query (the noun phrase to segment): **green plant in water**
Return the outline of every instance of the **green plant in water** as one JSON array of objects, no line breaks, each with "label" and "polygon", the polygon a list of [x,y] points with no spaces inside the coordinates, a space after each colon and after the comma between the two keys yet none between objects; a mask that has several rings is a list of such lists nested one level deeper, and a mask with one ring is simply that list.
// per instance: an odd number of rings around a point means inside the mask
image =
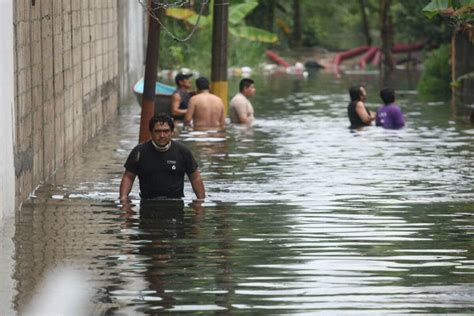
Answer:
[{"label": "green plant in water", "polygon": [[417,89],[421,96],[428,99],[435,98],[449,98],[451,91],[450,87],[451,83],[451,71],[449,63],[450,45],[443,45],[431,53],[431,55],[426,58],[424,62],[424,70],[419,82]]}]

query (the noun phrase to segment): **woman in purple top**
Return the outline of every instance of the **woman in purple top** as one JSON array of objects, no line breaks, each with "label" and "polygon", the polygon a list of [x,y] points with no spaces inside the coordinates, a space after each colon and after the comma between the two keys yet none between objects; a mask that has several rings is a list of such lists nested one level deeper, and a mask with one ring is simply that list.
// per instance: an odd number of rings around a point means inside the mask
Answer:
[{"label": "woman in purple top", "polygon": [[376,117],[376,126],[381,126],[387,129],[397,129],[402,128],[405,124],[404,118],[400,108],[395,104],[395,93],[393,89],[389,88],[385,88],[380,91],[380,96],[383,101],[384,105],[377,110]]}]

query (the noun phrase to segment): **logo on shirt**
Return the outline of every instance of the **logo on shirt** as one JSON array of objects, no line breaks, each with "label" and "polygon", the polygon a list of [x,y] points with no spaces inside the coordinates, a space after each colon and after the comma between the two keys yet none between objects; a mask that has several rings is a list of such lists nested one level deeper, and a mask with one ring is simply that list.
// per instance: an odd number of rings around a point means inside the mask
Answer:
[{"label": "logo on shirt", "polygon": [[167,164],[170,165],[172,165],[171,169],[174,170],[176,170],[176,161],[172,160],[167,160]]}]

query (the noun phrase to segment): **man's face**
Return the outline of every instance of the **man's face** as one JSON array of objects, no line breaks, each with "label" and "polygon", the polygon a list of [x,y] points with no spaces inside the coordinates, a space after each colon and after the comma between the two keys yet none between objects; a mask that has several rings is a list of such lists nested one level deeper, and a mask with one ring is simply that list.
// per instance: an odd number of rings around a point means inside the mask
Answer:
[{"label": "man's face", "polygon": [[254,84],[249,85],[251,86],[245,87],[243,91],[245,96],[248,97],[252,97],[254,96],[256,92],[256,88],[255,88]]},{"label": "man's face", "polygon": [[171,129],[168,123],[164,122],[166,123],[157,122],[153,128],[151,135],[152,139],[155,143],[156,144],[160,146],[164,146],[168,144],[171,141],[172,133]]},{"label": "man's face", "polygon": [[180,81],[179,80],[180,86],[181,87],[186,89],[190,89],[192,85],[191,81],[188,77],[187,79],[184,79]]}]

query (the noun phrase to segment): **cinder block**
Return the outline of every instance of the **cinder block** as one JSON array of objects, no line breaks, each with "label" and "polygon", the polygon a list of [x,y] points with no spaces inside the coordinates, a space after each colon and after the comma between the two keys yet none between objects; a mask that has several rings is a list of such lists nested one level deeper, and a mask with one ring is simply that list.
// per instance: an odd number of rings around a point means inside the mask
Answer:
[{"label": "cinder block", "polygon": [[62,18],[63,22],[63,32],[70,32],[72,29],[72,12],[68,11],[69,12],[63,12]]},{"label": "cinder block", "polygon": [[83,94],[82,81],[81,81],[74,83],[74,90],[73,88],[74,98],[75,114],[82,114],[77,110],[80,108],[82,113],[82,102]]},{"label": "cinder block", "polygon": [[61,0],[62,4],[62,11],[65,12],[70,12],[72,10],[71,1],[69,0]]},{"label": "cinder block", "polygon": [[17,61],[16,65],[17,69],[28,69],[31,65],[31,54],[30,47],[25,45],[25,46],[18,47],[17,52]]},{"label": "cinder block", "polygon": [[42,85],[35,85],[37,86],[33,86],[31,90],[32,91],[31,95],[32,95],[31,101],[32,105],[32,111],[34,111],[37,109],[41,109],[42,107],[42,96],[43,98],[42,89]]},{"label": "cinder block", "polygon": [[80,1],[71,1],[72,6],[72,10],[74,10],[75,11],[80,9],[81,8],[81,4]]},{"label": "cinder block", "polygon": [[62,33],[63,41],[63,45],[64,51],[68,51],[72,49],[72,33],[69,31]]},{"label": "cinder block", "polygon": [[58,73],[58,74],[54,76],[54,90],[56,97],[57,97],[63,94],[64,87],[63,74],[64,73]]},{"label": "cinder block", "polygon": [[24,119],[24,117],[31,115],[32,108],[31,93],[32,95],[31,90],[27,90],[19,95],[18,100],[18,107],[17,105],[18,111],[18,117],[20,121]]},{"label": "cinder block", "polygon": [[52,8],[53,16],[56,17],[62,15],[63,9],[63,1],[59,0],[53,0],[52,3]]},{"label": "cinder block", "polygon": [[35,133],[34,137],[35,141],[38,137],[38,140],[34,142],[33,147],[34,145],[34,149],[39,149],[36,151],[34,151],[33,156],[33,171],[32,173],[33,183],[38,184],[45,179],[44,173],[43,162],[43,150],[42,152],[43,144],[43,135],[41,134],[36,135]]},{"label": "cinder block", "polygon": [[86,43],[82,45],[82,62],[89,61],[91,57],[91,45],[90,43]]},{"label": "cinder block", "polygon": [[54,120],[49,119],[48,121],[44,121],[44,174],[48,175],[52,174],[55,169],[55,159],[54,157],[55,151],[54,132],[55,134],[54,125]]},{"label": "cinder block", "polygon": [[81,12],[78,10],[74,10],[72,13],[72,29],[76,31],[79,30],[80,30],[81,24]]},{"label": "cinder block", "polygon": [[64,123],[64,116],[60,116],[56,117],[55,124],[55,162],[56,168],[58,168],[64,165],[65,159],[65,144]]},{"label": "cinder block", "polygon": [[92,33],[93,27],[89,26],[84,26],[82,32],[82,42],[83,44],[90,43],[93,41],[93,37]]},{"label": "cinder block", "polygon": [[73,74],[72,69],[66,69],[63,74],[64,76],[64,89],[67,90],[72,89],[73,81]]},{"label": "cinder block", "polygon": [[[43,100],[44,102],[48,102],[52,100],[54,96],[54,85],[53,78],[47,78],[49,79],[45,79],[43,83]],[[45,107],[46,109],[46,104]]]},{"label": "cinder block", "polygon": [[72,49],[72,62],[74,67],[81,64],[82,60],[82,48],[80,47],[76,47]]},{"label": "cinder block", "polygon": [[58,35],[62,33],[63,31],[63,16],[59,14],[60,15],[55,15],[53,18],[53,35]]},{"label": "cinder block", "polygon": [[52,15],[52,11],[51,2],[53,0],[42,0],[37,4],[40,6],[41,10],[41,16],[44,18]]},{"label": "cinder block", "polygon": [[52,36],[53,35],[52,30],[52,22],[50,17],[46,17],[41,20],[41,36],[43,40],[44,40]]}]

